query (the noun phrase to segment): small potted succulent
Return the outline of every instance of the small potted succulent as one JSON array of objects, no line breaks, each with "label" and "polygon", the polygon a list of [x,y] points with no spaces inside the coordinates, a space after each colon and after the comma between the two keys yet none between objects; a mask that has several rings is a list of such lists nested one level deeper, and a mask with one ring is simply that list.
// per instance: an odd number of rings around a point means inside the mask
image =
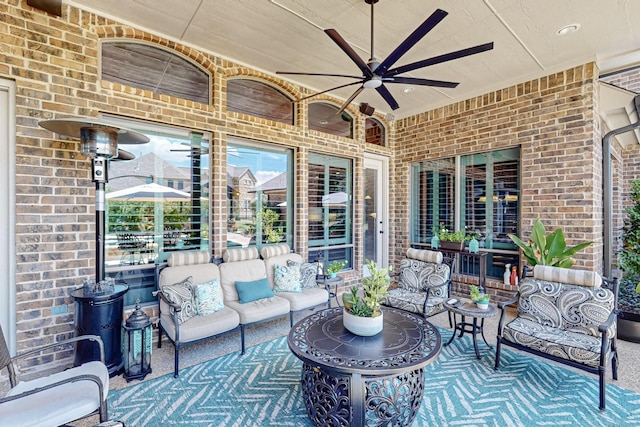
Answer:
[{"label": "small potted succulent", "polygon": [[342,297],[344,306],[343,319],[343,323],[346,329],[357,335],[366,336],[372,336],[382,331],[383,325],[383,313],[380,308],[380,302],[383,296],[387,293],[391,280],[389,274],[393,267],[382,268],[378,268],[376,263],[370,260],[366,260],[366,264],[371,276],[361,279],[363,285],[361,293],[358,286],[353,286],[349,292],[344,293]]},{"label": "small potted succulent", "polygon": [[326,268],[326,273],[328,274],[329,278],[335,278],[338,272],[342,270],[347,264],[347,260],[333,260]]},{"label": "small potted succulent", "polygon": [[470,285],[470,298],[474,301],[479,309],[488,309],[489,302],[490,298],[490,295],[485,293],[481,293],[479,287],[474,285]]}]

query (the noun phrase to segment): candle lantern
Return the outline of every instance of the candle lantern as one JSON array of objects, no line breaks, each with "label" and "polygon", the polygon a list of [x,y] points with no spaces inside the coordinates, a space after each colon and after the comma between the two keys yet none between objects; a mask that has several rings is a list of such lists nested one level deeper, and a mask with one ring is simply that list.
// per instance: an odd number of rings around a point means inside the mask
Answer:
[{"label": "candle lantern", "polygon": [[133,379],[142,379],[152,371],[150,365],[152,349],[152,330],[150,318],[140,309],[139,300],[136,300],[135,309],[127,319],[123,326],[123,340],[124,366],[125,370],[124,375],[128,382]]}]

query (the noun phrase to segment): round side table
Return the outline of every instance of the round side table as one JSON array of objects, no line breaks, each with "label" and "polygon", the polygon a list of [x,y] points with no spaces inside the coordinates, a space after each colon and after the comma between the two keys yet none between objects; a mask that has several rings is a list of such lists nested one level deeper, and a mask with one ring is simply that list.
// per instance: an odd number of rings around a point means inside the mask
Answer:
[{"label": "round side table", "polygon": [[[490,303],[487,309],[480,309],[474,302],[467,300],[458,300],[458,304],[450,304],[445,301],[443,305],[453,317],[454,330],[452,335],[448,342],[443,346],[448,346],[454,339],[459,330],[459,338],[463,337],[465,332],[471,333],[475,352],[477,359],[481,358],[478,348],[477,339],[477,335],[480,334],[486,345],[490,348],[493,348],[487,341],[484,335],[484,319],[497,317],[498,312],[497,307]],[[456,315],[461,315],[461,321],[456,323]],[[472,317],[472,323],[466,321],[465,317]],[[477,319],[481,319],[479,323]]]}]

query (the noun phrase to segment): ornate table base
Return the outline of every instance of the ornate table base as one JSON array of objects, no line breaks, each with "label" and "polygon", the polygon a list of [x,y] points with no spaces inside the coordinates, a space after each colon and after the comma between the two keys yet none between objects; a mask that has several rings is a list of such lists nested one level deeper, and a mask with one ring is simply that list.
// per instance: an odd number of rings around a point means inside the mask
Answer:
[{"label": "ornate table base", "polygon": [[343,374],[336,372],[330,372],[304,364],[302,371],[302,389],[304,402],[311,421],[317,426],[408,426],[413,422],[420,408],[424,387],[424,367],[396,375],[365,376],[358,374]]}]

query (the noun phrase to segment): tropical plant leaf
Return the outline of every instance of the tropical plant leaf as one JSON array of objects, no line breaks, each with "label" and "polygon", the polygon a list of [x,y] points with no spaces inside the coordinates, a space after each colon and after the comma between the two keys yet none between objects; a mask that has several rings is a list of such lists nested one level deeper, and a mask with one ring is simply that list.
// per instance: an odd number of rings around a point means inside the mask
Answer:
[{"label": "tropical plant leaf", "polygon": [[558,229],[549,234],[547,238],[547,247],[545,253],[545,265],[552,265],[555,258],[560,258],[565,250],[566,246],[564,235],[560,229]]}]

